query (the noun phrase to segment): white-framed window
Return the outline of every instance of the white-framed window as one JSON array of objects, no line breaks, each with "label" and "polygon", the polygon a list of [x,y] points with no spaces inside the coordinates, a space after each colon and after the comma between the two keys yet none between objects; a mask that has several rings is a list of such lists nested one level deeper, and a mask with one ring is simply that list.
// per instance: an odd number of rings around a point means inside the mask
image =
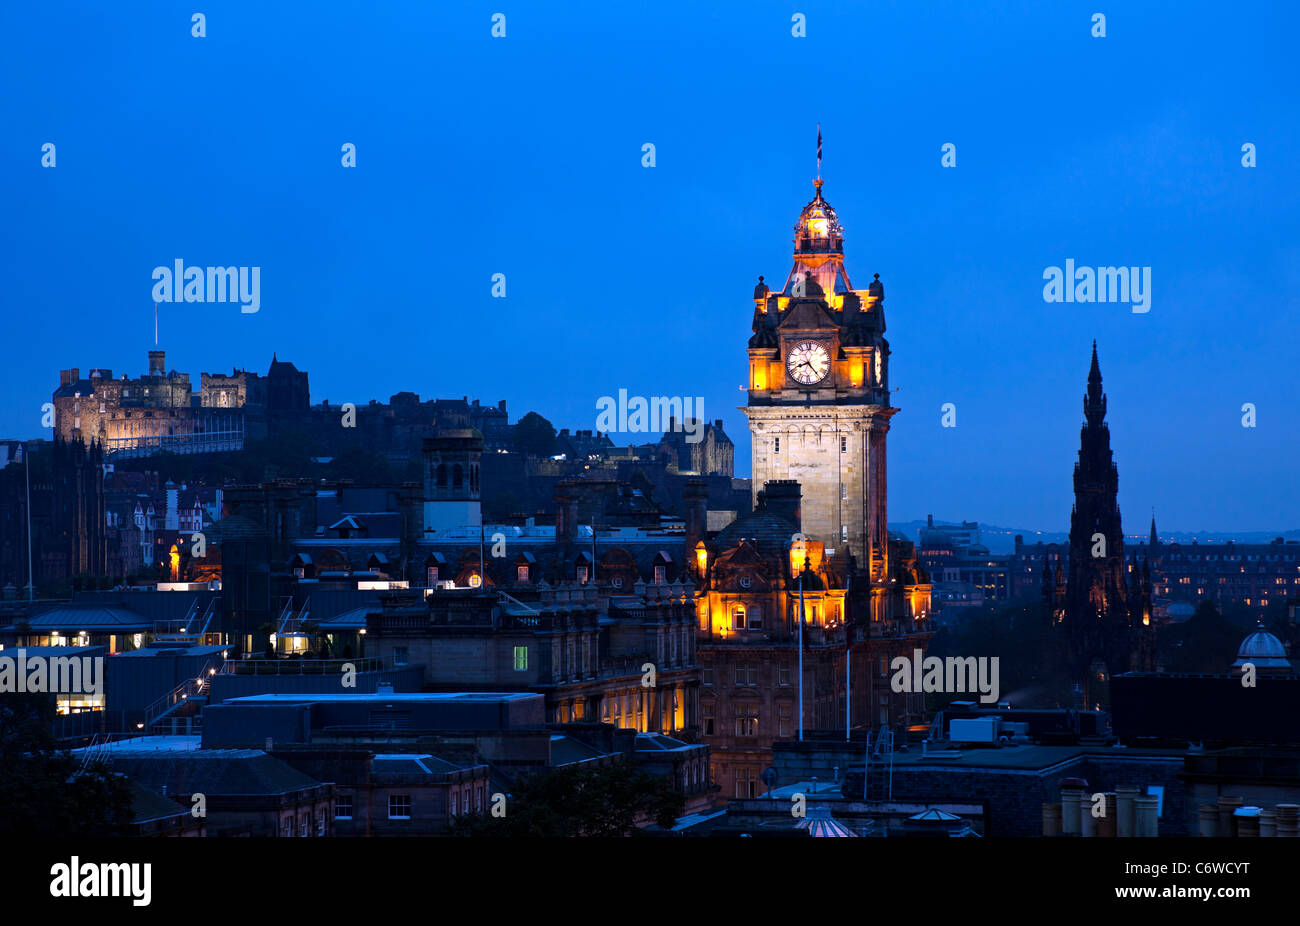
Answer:
[{"label": "white-framed window", "polygon": [[773,440],[773,452],[779,454],[780,452],[780,438],[776,436]]},{"label": "white-framed window", "polygon": [[840,442],[840,449],[841,453],[847,453],[847,437],[841,435]]},{"label": "white-framed window", "polygon": [[408,664],[409,652],[408,647],[404,646],[396,646],[393,651],[393,662],[395,666],[404,666]]},{"label": "white-framed window", "polygon": [[737,604],[732,606],[732,623],[733,629],[746,629],[746,613],[745,608],[742,604]]},{"label": "white-framed window", "polygon": [[410,794],[390,794],[388,801],[388,819],[411,819],[412,801]]},{"label": "white-framed window", "polygon": [[654,568],[654,584],[661,585],[666,583],[666,567],[662,565],[656,565]]},{"label": "white-framed window", "polygon": [[454,817],[458,814],[458,794],[454,789],[449,791],[449,814]]}]

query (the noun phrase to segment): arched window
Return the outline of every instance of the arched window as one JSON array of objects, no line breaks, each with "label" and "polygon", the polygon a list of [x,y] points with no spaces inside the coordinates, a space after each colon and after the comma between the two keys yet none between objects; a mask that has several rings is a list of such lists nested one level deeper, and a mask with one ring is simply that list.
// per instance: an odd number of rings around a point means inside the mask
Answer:
[{"label": "arched window", "polygon": [[447,483],[447,469],[446,464],[439,464],[436,471],[437,475],[436,481],[438,487],[446,487]]},{"label": "arched window", "polygon": [[746,610],[744,605],[738,603],[732,606],[732,626],[733,630],[746,629]]}]

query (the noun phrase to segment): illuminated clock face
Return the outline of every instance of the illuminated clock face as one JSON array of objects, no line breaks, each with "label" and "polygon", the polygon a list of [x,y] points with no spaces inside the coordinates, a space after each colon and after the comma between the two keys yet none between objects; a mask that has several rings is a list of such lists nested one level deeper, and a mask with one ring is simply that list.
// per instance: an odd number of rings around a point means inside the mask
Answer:
[{"label": "illuminated clock face", "polygon": [[829,354],[824,346],[816,342],[806,341],[798,344],[788,353],[787,366],[791,377],[798,382],[807,385],[819,382],[827,376],[830,366]]}]

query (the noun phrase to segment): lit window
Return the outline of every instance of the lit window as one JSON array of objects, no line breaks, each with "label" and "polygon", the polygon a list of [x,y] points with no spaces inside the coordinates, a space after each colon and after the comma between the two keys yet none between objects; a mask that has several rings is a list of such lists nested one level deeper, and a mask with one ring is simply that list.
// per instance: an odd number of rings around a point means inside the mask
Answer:
[{"label": "lit window", "polygon": [[517,584],[527,584],[529,576],[529,569],[527,565],[521,565],[517,567]]},{"label": "lit window", "polygon": [[517,671],[526,671],[528,668],[528,646],[516,646],[513,648],[514,668]]},{"label": "lit window", "polygon": [[666,583],[666,567],[662,565],[656,565],[654,568],[654,584],[659,585]]},{"label": "lit window", "polygon": [[758,709],[756,703],[743,703],[735,706],[735,725],[734,732],[736,736],[745,737],[753,737],[758,735]]}]

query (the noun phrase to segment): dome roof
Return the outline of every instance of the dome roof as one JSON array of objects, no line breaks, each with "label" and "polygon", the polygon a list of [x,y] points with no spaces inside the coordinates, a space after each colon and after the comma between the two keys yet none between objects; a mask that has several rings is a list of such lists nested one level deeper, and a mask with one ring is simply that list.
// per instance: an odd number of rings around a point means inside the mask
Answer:
[{"label": "dome roof", "polygon": [[824,250],[833,249],[842,242],[843,228],[833,207],[823,199],[821,191],[822,180],[815,181],[816,191],[815,198],[805,205],[794,228],[796,250]]},{"label": "dome roof", "polygon": [[1239,648],[1237,660],[1233,664],[1233,668],[1239,669],[1248,662],[1258,669],[1283,669],[1289,671],[1292,667],[1286,653],[1285,647],[1277,637],[1265,630],[1261,620],[1256,630],[1246,637]]}]

